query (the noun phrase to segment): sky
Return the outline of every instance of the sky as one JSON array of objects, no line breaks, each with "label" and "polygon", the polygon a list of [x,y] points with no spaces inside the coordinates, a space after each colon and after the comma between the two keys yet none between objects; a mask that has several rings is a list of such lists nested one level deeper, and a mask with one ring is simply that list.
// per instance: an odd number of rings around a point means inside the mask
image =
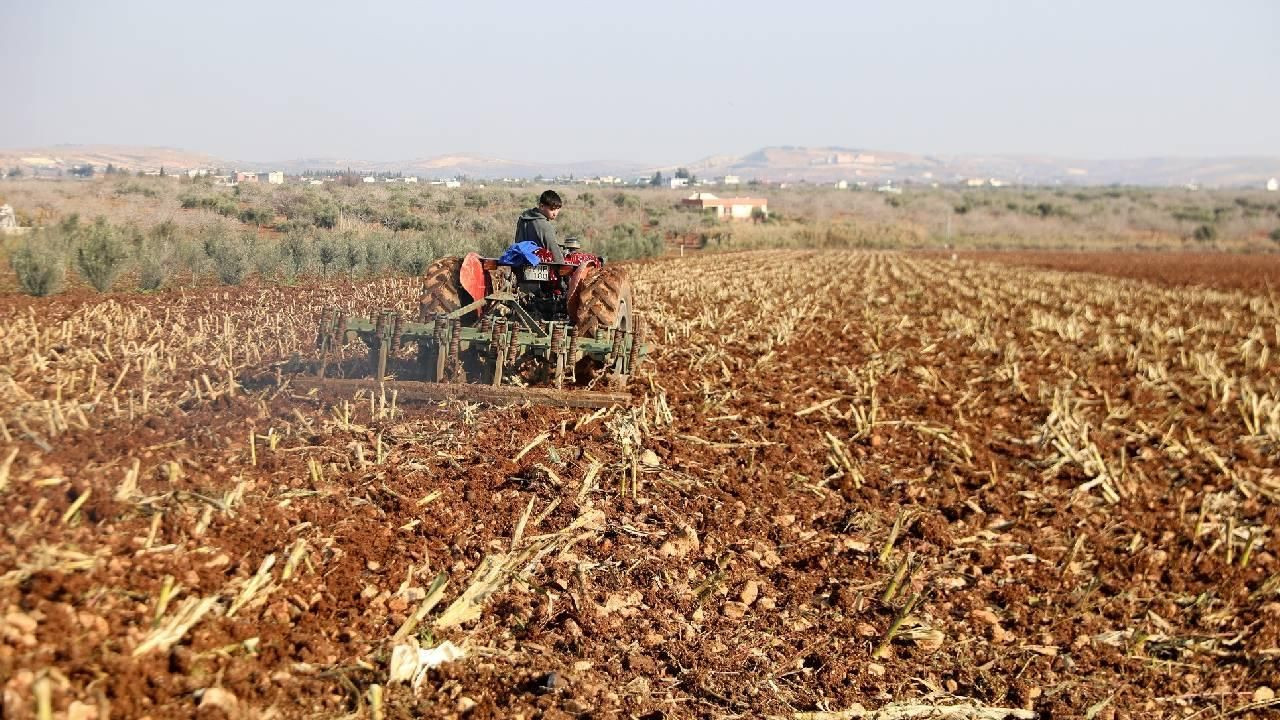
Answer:
[{"label": "sky", "polygon": [[1093,159],[1171,156],[1280,155],[1280,3],[1275,0],[1033,0],[766,2],[599,2],[338,2],[278,0],[204,2],[1,0],[4,31],[0,49],[5,112],[0,112],[0,149],[67,144],[161,145],[208,153],[222,159],[264,161],[316,157],[392,162],[461,152],[541,162],[623,160],[656,164],[690,162],[709,155],[739,155],[773,145],[832,146],[941,155],[1032,154]]}]

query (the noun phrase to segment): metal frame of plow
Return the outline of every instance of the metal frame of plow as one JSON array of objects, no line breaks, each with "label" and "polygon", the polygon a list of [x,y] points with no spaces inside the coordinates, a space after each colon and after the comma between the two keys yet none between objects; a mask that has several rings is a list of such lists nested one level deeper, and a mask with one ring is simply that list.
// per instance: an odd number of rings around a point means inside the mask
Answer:
[{"label": "metal frame of plow", "polygon": [[[418,343],[418,368],[429,382],[414,385],[444,384],[468,390],[418,390],[439,397],[469,397],[499,404],[518,402],[521,394],[532,403],[595,407],[630,403],[626,393],[591,393],[579,390],[561,392],[568,372],[584,357],[589,357],[604,365],[615,388],[624,385],[636,363],[646,354],[643,323],[636,317],[634,331],[614,330],[600,333],[595,337],[581,337],[565,322],[538,322],[506,295],[492,295],[426,322],[408,322],[396,311],[386,309],[373,320],[351,318],[338,309],[327,309],[321,319],[318,340],[321,352],[319,375],[323,379],[330,357],[356,335],[367,345],[376,383],[386,379],[388,359],[407,342]],[[504,372],[524,353],[543,358],[553,365],[555,390],[502,387]],[[486,381],[493,392],[481,393],[475,386],[457,382],[467,380],[462,361],[465,354],[492,362],[492,372]],[[515,317],[486,314],[476,326],[464,326],[461,318],[493,301],[505,304]],[[570,396],[583,396],[586,406],[571,400]],[[559,392],[557,403],[548,392]],[[409,381],[395,381],[398,387]]]}]

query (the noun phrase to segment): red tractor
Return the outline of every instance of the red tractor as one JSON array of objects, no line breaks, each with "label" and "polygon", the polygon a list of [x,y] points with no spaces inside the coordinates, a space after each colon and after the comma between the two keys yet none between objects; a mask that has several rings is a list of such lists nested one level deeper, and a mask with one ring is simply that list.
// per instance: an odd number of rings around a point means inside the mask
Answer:
[{"label": "red tractor", "polygon": [[420,301],[419,319],[425,321],[497,294],[497,302],[487,303],[464,315],[468,325],[488,314],[515,315],[525,322],[567,322],[580,336],[593,337],[600,331],[632,331],[632,288],[626,268],[606,264],[604,258],[578,250],[574,241],[566,240],[566,247],[569,251],[563,264],[554,263],[550,251],[539,247],[534,251],[540,262],[536,265],[504,264],[499,260],[471,253],[464,257],[445,257],[434,262],[423,272],[424,287]]},{"label": "red tractor", "polygon": [[[479,257],[478,253],[438,259],[426,269],[416,322],[388,309],[373,320],[350,318],[336,309],[327,312],[321,323],[322,375],[332,352],[338,352],[354,334],[367,345],[375,380],[414,378],[452,386],[431,393],[460,396],[514,398],[554,404],[596,406],[627,401],[625,394],[572,392],[554,396],[550,390],[507,387],[519,376],[518,385],[535,385],[547,378],[558,391],[568,380],[577,385],[593,385],[603,377],[619,391],[645,352],[643,323],[633,313],[632,286],[626,269],[579,250],[575,242],[567,241],[565,262],[556,264],[547,250],[539,248],[524,256],[509,252],[499,259]],[[397,363],[404,343],[418,344],[417,362],[388,374],[388,362]],[[463,391],[457,386],[476,382],[492,385],[492,392]]]}]

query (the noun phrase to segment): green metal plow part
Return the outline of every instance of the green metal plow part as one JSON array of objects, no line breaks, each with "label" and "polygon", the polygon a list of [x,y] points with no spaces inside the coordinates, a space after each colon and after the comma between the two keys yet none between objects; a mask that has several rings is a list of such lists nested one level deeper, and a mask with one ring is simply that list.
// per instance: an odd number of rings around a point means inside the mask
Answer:
[{"label": "green metal plow part", "polygon": [[636,317],[632,328],[599,332],[595,337],[579,336],[567,322],[538,322],[516,303],[507,304],[515,317],[499,317],[489,314],[476,326],[463,326],[461,318],[491,301],[507,299],[491,296],[428,321],[408,321],[397,311],[385,310],[373,319],[351,318],[338,308],[325,310],[320,325],[318,341],[322,352],[321,378],[332,354],[354,337],[359,337],[369,348],[371,365],[376,368],[374,381],[386,379],[388,357],[407,343],[418,343],[418,370],[427,380],[435,382],[457,381],[465,377],[461,360],[464,354],[492,361],[492,372],[487,381],[495,388],[501,386],[504,368],[526,354],[543,358],[554,365],[555,389],[562,389],[567,370],[583,357],[590,357],[603,365],[615,388],[624,385],[634,366],[649,351],[644,339],[644,324]]}]

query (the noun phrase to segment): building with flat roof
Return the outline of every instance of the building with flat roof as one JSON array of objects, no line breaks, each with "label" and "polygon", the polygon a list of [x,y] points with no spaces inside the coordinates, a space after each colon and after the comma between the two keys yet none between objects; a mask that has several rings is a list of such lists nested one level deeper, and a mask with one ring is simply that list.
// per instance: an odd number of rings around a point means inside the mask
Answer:
[{"label": "building with flat roof", "polygon": [[755,216],[755,212],[758,208],[762,217],[768,217],[767,199],[746,197],[720,198],[710,193],[696,193],[682,200],[682,205],[712,212],[719,219],[750,219]]}]

